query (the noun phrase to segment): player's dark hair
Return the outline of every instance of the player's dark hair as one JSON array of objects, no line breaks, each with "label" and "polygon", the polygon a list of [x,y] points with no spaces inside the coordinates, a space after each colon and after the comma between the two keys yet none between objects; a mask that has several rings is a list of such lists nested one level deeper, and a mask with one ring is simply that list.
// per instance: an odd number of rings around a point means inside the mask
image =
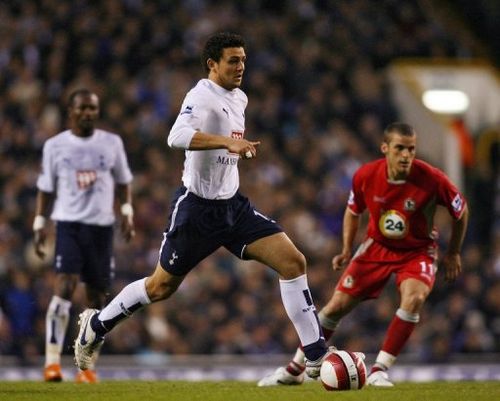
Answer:
[{"label": "player's dark hair", "polygon": [[393,122],[386,127],[384,131],[384,135],[383,140],[384,142],[389,143],[391,138],[391,134],[396,133],[403,136],[412,137],[416,135],[416,132],[412,126],[408,124],[400,122]]},{"label": "player's dark hair", "polygon": [[224,48],[232,48],[245,47],[245,43],[243,38],[237,34],[226,32],[221,32],[215,34],[210,37],[205,44],[201,57],[201,61],[202,65],[206,72],[210,70],[207,63],[208,59],[211,59],[217,62],[219,62],[222,56]]},{"label": "player's dark hair", "polygon": [[94,93],[93,92],[85,88],[75,89],[69,96],[68,101],[68,107],[72,107],[74,104],[75,98],[78,96],[90,96]]}]

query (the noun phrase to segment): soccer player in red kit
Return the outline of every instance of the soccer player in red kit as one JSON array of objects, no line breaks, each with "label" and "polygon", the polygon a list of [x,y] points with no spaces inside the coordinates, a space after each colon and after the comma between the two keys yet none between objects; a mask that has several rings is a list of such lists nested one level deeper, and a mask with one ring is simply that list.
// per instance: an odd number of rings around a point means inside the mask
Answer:
[{"label": "soccer player in red kit", "polygon": [[[451,233],[447,251],[440,262],[445,271],[445,280],[453,282],[461,272],[460,251],[465,234],[468,220],[468,209],[465,199],[442,171],[416,158],[416,133],[410,125],[402,123],[392,123],[385,129],[381,150],[385,158],[368,163],[359,168],[353,178],[352,188],[343,220],[343,247],[341,253],[332,259],[332,266],[335,271],[347,266],[337,285],[332,297],[318,314],[326,340],[332,335],[342,318],[362,301],[378,297],[391,275],[395,274],[400,296],[400,304],[389,326],[381,349],[367,379],[369,385],[387,387],[393,386],[386,372],[393,364],[419,321],[419,313],[434,284],[437,262],[436,241],[433,220],[437,205],[445,206],[452,218]],[[299,347],[292,361],[259,381],[258,386],[302,383],[304,378],[303,353]],[[366,209],[369,213],[369,221],[365,239],[352,256],[353,243],[358,229],[360,217]]]}]

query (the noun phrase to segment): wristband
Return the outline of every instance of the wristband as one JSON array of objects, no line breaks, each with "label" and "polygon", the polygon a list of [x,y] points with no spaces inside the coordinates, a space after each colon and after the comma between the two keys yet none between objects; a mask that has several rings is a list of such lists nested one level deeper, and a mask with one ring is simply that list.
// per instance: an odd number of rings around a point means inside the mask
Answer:
[{"label": "wristband", "polygon": [[44,228],[46,223],[46,219],[44,216],[40,215],[36,215],[33,222],[33,231],[37,231],[42,229]]},{"label": "wristband", "polygon": [[134,214],[132,205],[129,203],[125,203],[121,205],[121,214],[124,216],[133,216],[133,214]]}]

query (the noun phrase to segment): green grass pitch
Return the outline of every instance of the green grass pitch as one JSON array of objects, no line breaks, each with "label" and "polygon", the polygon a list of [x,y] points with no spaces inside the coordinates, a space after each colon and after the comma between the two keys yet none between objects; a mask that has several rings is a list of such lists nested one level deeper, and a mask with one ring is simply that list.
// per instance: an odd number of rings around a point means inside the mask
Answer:
[{"label": "green grass pitch", "polygon": [[349,401],[361,400],[366,401],[441,401],[489,401],[500,400],[500,381],[409,383],[397,383],[394,388],[380,388],[366,387],[360,391],[328,392],[318,383],[308,383],[298,386],[257,388],[254,382],[223,381],[219,382],[154,381],[104,381],[95,385],[69,383],[50,383],[27,381],[19,382],[0,382],[0,400],[11,401],[23,400],[30,401],[71,401],[75,400],[96,401],[220,401],[318,401],[326,400]]}]

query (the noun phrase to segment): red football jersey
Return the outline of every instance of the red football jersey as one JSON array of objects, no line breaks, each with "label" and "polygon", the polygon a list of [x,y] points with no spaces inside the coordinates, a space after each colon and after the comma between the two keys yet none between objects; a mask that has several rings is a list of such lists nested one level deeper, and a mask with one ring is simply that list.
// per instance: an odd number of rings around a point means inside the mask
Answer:
[{"label": "red football jersey", "polygon": [[457,219],[461,217],[466,203],[463,196],[442,171],[420,160],[414,159],[410,173],[405,181],[389,181],[387,171],[387,164],[385,159],[380,159],[364,165],[357,170],[353,178],[352,190],[348,202],[348,206],[353,213],[360,214],[367,208],[370,214],[367,232],[367,236],[390,248],[406,249],[429,246],[434,243],[433,230],[433,222],[437,204],[446,207],[453,218]]}]

